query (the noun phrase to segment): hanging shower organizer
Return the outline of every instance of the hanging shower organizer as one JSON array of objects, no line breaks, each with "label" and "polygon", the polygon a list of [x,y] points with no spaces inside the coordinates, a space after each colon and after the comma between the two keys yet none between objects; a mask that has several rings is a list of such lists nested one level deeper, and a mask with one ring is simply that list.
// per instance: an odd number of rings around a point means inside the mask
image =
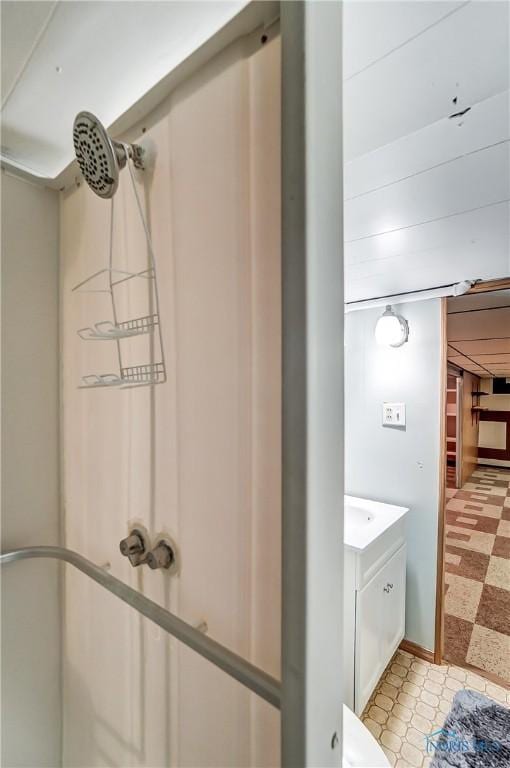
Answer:
[{"label": "hanging shower organizer", "polygon": [[[167,381],[161,327],[155,256],[149,231],[144,215],[130,161],[131,158],[136,167],[141,167],[139,148],[129,145],[121,145],[110,140],[105,131],[99,138],[102,142],[108,140],[107,152],[111,145],[115,149],[120,167],[127,164],[138,211],[145,235],[149,261],[146,269],[134,272],[114,268],[113,260],[114,208],[114,194],[118,183],[113,184],[113,179],[106,176],[106,162],[112,158],[106,157],[104,167],[99,169],[112,184],[106,195],[97,190],[97,180],[90,180],[90,171],[95,172],[99,162],[97,152],[105,147],[92,134],[88,124],[85,151],[90,148],[84,160],[77,146],[77,156],[86,180],[98,196],[111,198],[108,266],[96,272],[75,286],[72,290],[77,292],[108,293],[111,301],[112,319],[99,321],[93,327],[81,328],[76,332],[83,341],[108,341],[116,346],[119,373],[91,374],[83,376],[79,388],[86,389],[104,387],[129,388],[159,384]],[[120,321],[118,294],[119,287],[132,280],[149,281],[148,314]],[[126,364],[124,342],[136,336],[144,336],[148,339],[146,359],[137,365]],[[106,279],[106,288],[92,287],[102,277]],[[79,115],[75,126],[75,148],[80,139],[76,134],[76,125],[80,126]],[[92,124],[92,130],[103,129],[98,121]],[[125,154],[124,163],[119,153],[119,145]],[[89,121],[89,113],[79,113],[86,116]],[[113,170],[118,172],[118,166]],[[115,172],[109,175],[115,177]]]}]

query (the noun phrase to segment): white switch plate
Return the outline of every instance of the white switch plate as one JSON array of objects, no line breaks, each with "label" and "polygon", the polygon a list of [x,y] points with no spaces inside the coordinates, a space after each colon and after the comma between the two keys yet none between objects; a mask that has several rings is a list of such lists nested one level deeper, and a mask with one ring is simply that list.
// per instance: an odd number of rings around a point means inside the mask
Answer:
[{"label": "white switch plate", "polygon": [[382,424],[386,426],[406,426],[406,408],[405,403],[383,403],[382,409]]}]

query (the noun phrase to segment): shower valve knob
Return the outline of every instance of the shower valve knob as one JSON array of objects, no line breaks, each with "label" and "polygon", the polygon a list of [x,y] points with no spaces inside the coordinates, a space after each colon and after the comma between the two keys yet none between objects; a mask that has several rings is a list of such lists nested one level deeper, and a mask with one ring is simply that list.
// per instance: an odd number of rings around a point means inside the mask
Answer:
[{"label": "shower valve knob", "polygon": [[133,529],[128,536],[120,541],[119,548],[122,555],[128,557],[132,566],[137,566],[145,562],[147,548],[144,536],[139,530]]},{"label": "shower valve knob", "polygon": [[144,543],[140,535],[136,532],[131,534],[120,542],[120,550],[123,555],[126,556],[143,553],[144,549]]},{"label": "shower valve knob", "polygon": [[160,540],[152,550],[152,551],[148,553],[146,562],[151,569],[160,569],[162,568],[167,569],[174,565],[176,559],[175,552],[171,544],[165,540]]}]

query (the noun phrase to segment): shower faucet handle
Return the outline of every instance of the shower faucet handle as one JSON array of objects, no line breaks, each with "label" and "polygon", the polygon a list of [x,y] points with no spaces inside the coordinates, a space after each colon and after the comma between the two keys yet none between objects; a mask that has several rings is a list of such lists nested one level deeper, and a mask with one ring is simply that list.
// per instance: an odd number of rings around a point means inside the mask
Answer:
[{"label": "shower faucet handle", "polygon": [[168,569],[176,563],[176,555],[174,547],[168,539],[159,539],[154,547],[147,555],[146,561],[150,568],[154,570],[163,568]]},{"label": "shower faucet handle", "polygon": [[119,547],[121,552],[124,556],[128,556],[134,554],[139,554],[143,553],[145,548],[143,540],[138,532],[132,532],[129,536],[121,540]]},{"label": "shower faucet handle", "polygon": [[126,538],[122,539],[119,544],[119,548],[122,555],[129,558],[131,565],[137,566],[146,561],[146,556],[147,550],[146,541],[143,533],[137,529],[133,529]]}]

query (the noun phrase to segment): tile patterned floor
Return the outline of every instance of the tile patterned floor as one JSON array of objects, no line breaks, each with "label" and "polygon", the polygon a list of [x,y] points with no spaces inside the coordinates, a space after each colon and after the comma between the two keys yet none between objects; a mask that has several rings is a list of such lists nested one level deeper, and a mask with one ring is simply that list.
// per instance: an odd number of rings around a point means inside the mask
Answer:
[{"label": "tile patterned floor", "polygon": [[447,489],[445,568],[445,598],[444,655],[446,660],[462,666],[470,665],[510,682],[510,471],[497,467],[479,467],[460,490]]},{"label": "tile patterned floor", "polygon": [[424,737],[443,725],[456,691],[465,688],[477,690],[498,702],[510,707],[510,690],[494,684],[482,677],[453,665],[445,664],[437,666],[421,660],[404,651],[397,651],[382,677],[362,715],[362,720],[382,746],[392,766],[399,768],[425,768],[430,765],[431,757],[427,755]]}]

